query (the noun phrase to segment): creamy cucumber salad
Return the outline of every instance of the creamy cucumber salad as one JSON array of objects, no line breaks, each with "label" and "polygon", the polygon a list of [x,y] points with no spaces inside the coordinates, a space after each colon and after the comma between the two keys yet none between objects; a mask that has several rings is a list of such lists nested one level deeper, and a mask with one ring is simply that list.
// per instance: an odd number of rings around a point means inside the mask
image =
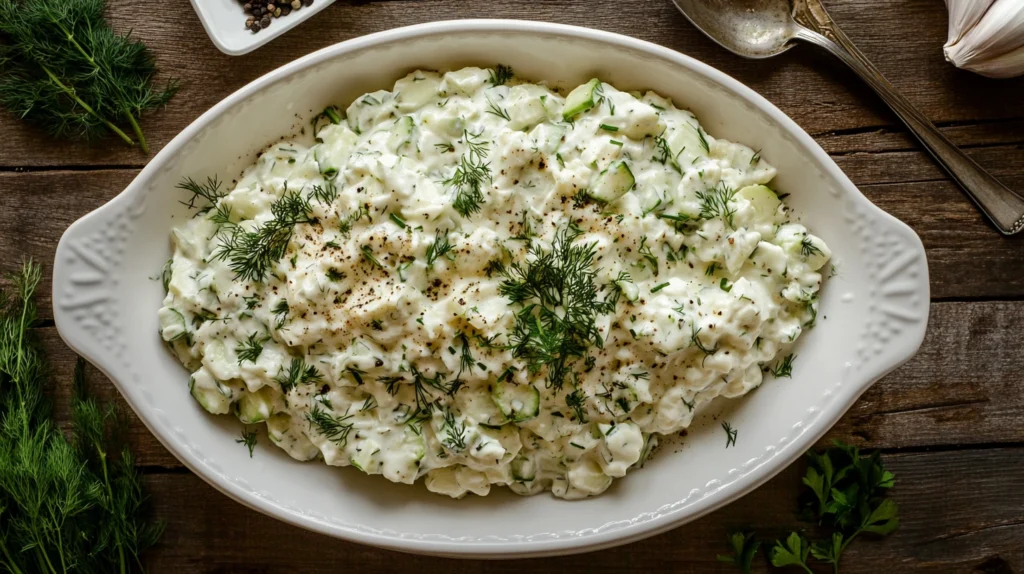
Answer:
[{"label": "creamy cucumber salad", "polygon": [[195,215],[173,230],[173,255],[164,276],[168,292],[159,313],[162,337],[191,372],[190,393],[210,413],[235,415],[246,425],[264,424],[270,440],[298,460],[318,459],[407,484],[423,478],[428,489],[454,497],[488,493],[492,485],[505,485],[521,495],[547,491],[568,500],[595,495],[649,458],[658,436],[683,430],[709,400],[743,396],[770,375],[787,376],[794,360],[789,347],[815,322],[822,269],[831,256],[827,245],[797,222],[769,184],[777,172],[755,150],[708,135],[694,115],[653,92],[626,92],[595,79],[564,95],[548,87],[517,80],[506,66],[493,69],[467,68],[446,73],[415,71],[387,89],[361,96],[344,111],[330,107],[314,121],[315,143],[285,140],[265,150],[231,187],[212,179],[183,182]]}]

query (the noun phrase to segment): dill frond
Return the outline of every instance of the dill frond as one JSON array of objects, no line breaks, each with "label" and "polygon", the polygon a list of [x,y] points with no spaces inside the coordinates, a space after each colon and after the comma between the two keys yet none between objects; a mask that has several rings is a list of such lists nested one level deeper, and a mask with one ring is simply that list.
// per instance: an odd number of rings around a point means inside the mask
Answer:
[{"label": "dill frond", "polygon": [[489,70],[489,81],[492,86],[499,86],[505,84],[515,76],[512,67],[501,64],[497,64],[494,70]]},{"label": "dill frond", "polygon": [[145,112],[164,107],[177,91],[177,83],[171,80],[163,89],[154,86],[156,71],[154,58],[145,45],[113,30],[104,18],[105,3],[101,0],[3,0],[0,8],[0,104],[14,115],[39,126],[54,137],[72,139],[94,139],[112,132],[129,145],[138,145],[145,154],[149,152],[139,122]]},{"label": "dill frond", "polygon": [[247,230],[239,226],[233,226],[222,242],[214,251],[212,257],[216,260],[226,260],[234,273],[236,280],[262,281],[271,267],[284,257],[296,224],[313,222],[309,201],[297,192],[286,191],[283,196],[271,205],[272,219],[251,230]]}]

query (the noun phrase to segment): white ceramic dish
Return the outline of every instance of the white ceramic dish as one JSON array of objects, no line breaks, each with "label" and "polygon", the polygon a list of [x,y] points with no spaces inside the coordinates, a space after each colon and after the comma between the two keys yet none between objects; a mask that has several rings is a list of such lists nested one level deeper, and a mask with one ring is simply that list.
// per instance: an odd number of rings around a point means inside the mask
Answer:
[{"label": "white ceramic dish", "polygon": [[244,25],[247,17],[239,0],[190,0],[204,28],[217,48],[226,54],[236,56],[246,54],[265,44],[301,23],[334,2],[334,0],[316,0],[312,6],[302,8],[285,17],[273,19],[271,26],[256,33],[247,30]]},{"label": "white ceramic dish", "polygon": [[[251,83],[212,108],[169,143],[119,196],[69,227],[58,245],[54,270],[53,295],[56,324],[66,343],[107,373],[151,431],[181,461],[215,487],[243,504],[298,526],[366,544],[427,554],[502,557],[580,552],[623,543],[665,531],[714,510],[752,490],[792,462],[825,433],[874,381],[911,357],[924,338],[929,304],[928,269],[921,241],[909,228],[871,204],[805,132],[766,100],[728,76],[686,56],[646,42],[590,29],[517,21],[451,21],[403,28],[348,41],[306,56]],[[452,68],[509,63],[521,77],[570,88],[596,75],[623,89],[650,88],[692,109],[711,134],[766,150],[764,157],[778,168],[777,187],[792,194],[788,201],[834,250],[838,273],[825,284],[817,327],[801,338],[793,378],[770,382],[740,401],[724,401],[726,418],[739,433],[736,446],[726,449],[726,438],[717,421],[695,427],[681,447],[669,447],[600,497],[572,503],[542,495],[522,499],[502,489],[489,497],[452,500],[347,469],[294,461],[265,443],[253,458],[234,440],[240,429],[234,418],[209,416],[188,394],[186,372],[164,347],[157,333],[156,312],[164,292],[152,278],[170,254],[168,235],[172,223],[189,216],[174,185],[184,176],[232,178],[253,161],[260,148],[307,125],[307,119],[330,103],[345,104],[365,91],[385,87],[415,68]]]}]

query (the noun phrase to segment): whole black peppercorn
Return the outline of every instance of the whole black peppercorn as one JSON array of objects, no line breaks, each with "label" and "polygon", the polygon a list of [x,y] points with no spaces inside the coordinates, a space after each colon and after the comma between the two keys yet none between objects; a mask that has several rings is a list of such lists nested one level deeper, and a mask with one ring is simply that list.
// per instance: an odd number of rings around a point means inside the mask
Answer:
[{"label": "whole black peppercorn", "polygon": [[255,21],[253,21],[252,26],[251,24],[250,29],[254,32],[259,32],[261,28],[259,22]]},{"label": "whole black peppercorn", "polygon": [[268,15],[266,15],[261,19],[260,24],[262,28],[266,28],[270,26],[271,22],[271,17]]},{"label": "whole black peppercorn", "polygon": [[243,5],[243,8],[246,13],[250,13],[251,12],[253,7],[251,3],[247,3]]},{"label": "whole black peppercorn", "polygon": [[313,0],[302,0],[302,4],[307,7],[312,5],[313,4]]},{"label": "whole black peppercorn", "polygon": [[292,9],[289,5],[285,5],[279,8],[282,16],[286,16],[290,14],[292,10]]}]

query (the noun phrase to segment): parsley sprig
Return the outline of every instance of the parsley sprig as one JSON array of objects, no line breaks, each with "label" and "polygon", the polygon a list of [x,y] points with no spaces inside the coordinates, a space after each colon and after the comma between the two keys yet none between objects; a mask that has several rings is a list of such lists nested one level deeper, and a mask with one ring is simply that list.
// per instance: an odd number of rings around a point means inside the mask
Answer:
[{"label": "parsley sprig", "polygon": [[[884,469],[878,453],[863,456],[857,447],[835,441],[833,446],[821,452],[808,452],[808,468],[802,480],[807,489],[801,501],[809,516],[813,516],[818,524],[830,531],[828,536],[819,540],[809,540],[798,532],[792,532],[783,540],[776,540],[768,553],[769,562],[775,567],[797,567],[808,573],[813,574],[811,559],[830,565],[834,573],[838,573],[841,556],[851,542],[862,534],[885,536],[898,529],[897,504],[887,496],[895,481],[894,474]],[[728,538],[733,553],[718,558],[736,565],[742,573],[749,574],[751,562],[760,545],[752,533],[733,533]]]}]

